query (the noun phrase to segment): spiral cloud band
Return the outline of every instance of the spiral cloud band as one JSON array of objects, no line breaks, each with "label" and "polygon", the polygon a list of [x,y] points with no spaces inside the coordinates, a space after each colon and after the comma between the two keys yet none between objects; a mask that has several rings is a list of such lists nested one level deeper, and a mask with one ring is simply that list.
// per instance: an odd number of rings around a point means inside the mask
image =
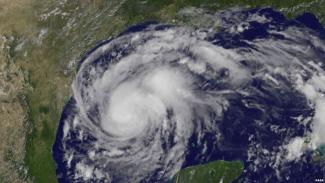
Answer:
[{"label": "spiral cloud band", "polygon": [[[243,159],[247,173],[243,173],[243,180],[254,180],[254,175],[262,175],[261,169],[270,168],[277,175],[266,180],[272,181],[283,181],[283,177],[290,176],[291,172],[283,170],[287,166],[302,166],[311,162],[301,161],[301,157],[325,143],[325,119],[323,115],[325,108],[325,75],[323,63],[325,56],[324,41],[319,38],[320,33],[297,20],[288,21],[272,10],[265,9],[248,12],[223,12],[219,16],[225,18],[219,34],[212,29],[199,29],[150,23],[133,27],[112,40],[105,41],[89,52],[79,65],[77,76],[73,84],[73,96],[63,112],[54,153],[58,166],[58,174],[60,182],[69,181],[139,182],[169,181],[183,166],[205,162],[210,159]],[[309,143],[304,143],[306,137],[311,139]],[[240,24],[236,22],[241,17]]]},{"label": "spiral cloud band", "polygon": [[[200,33],[183,28],[162,28],[156,31],[152,31],[157,25],[148,26],[148,31],[125,35],[98,49],[83,62],[73,86],[76,103],[80,108],[82,121],[87,123],[87,127],[106,135],[97,142],[103,147],[107,146],[109,157],[116,162],[120,156],[124,162],[127,158],[132,169],[140,165],[151,165],[143,169],[151,172],[161,167],[169,177],[176,173],[180,168],[188,140],[195,129],[199,130],[203,125],[205,129],[214,129],[213,120],[209,116],[212,112],[216,117],[220,117],[224,108],[226,108],[226,103],[222,94],[222,90],[205,92],[201,92],[208,79],[218,77],[223,71],[237,78],[224,78],[235,83],[239,81],[239,76],[231,73],[244,73],[240,69],[240,65],[233,62],[235,55],[225,54],[226,50],[222,48],[218,48],[211,44],[198,38]],[[96,55],[106,55],[106,53],[112,53],[111,57],[106,70],[103,70],[103,65]],[[163,143],[169,144],[171,140],[174,145],[162,150]],[[128,50],[127,56],[122,56],[119,50]],[[211,72],[206,72],[209,65]],[[128,147],[128,151],[120,150]],[[116,43],[120,48],[116,49]],[[226,67],[231,69],[225,71]],[[137,159],[136,163],[131,161]],[[136,175],[139,179],[143,177]],[[147,142],[150,138],[152,142]],[[230,60],[227,64],[226,60]],[[93,65],[95,63],[100,66]]]}]

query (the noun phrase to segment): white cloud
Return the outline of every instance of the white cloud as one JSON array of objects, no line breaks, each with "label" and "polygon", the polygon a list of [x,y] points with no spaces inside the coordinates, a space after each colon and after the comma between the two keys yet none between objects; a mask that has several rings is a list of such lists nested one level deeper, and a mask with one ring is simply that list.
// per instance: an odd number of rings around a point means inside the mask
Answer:
[{"label": "white cloud", "polygon": [[299,159],[303,153],[304,143],[304,139],[299,137],[295,137],[297,138],[292,139],[289,143],[286,148],[288,152],[286,158],[286,159],[290,161]]},{"label": "white cloud", "polygon": [[[174,175],[182,165],[188,141],[193,132],[198,132],[198,138],[203,136],[202,126],[207,130],[216,130],[215,119],[211,119],[212,111],[215,118],[222,118],[223,112],[230,106],[226,96],[239,93],[246,96],[250,96],[250,90],[241,87],[248,83],[254,78],[263,79],[277,87],[286,85],[281,79],[285,78],[286,84],[295,85],[292,89],[305,95],[311,107],[315,108],[315,115],[308,118],[312,120],[312,131],[305,133],[311,137],[311,144],[305,144],[302,137],[287,139],[279,147],[275,147],[280,153],[267,149],[261,149],[261,144],[256,144],[256,148],[250,149],[248,153],[249,159],[255,162],[255,170],[265,165],[266,160],[273,161],[272,167],[281,166],[282,151],[286,151],[285,160],[290,161],[298,160],[307,148],[314,149],[325,142],[325,99],[323,95],[325,88],[324,71],[316,64],[311,64],[309,57],[314,57],[313,52],[306,50],[303,38],[298,30],[289,30],[280,34],[297,41],[294,45],[289,40],[279,41],[272,39],[259,39],[248,43],[255,49],[245,48],[227,49],[204,40],[207,35],[199,31],[176,27],[168,30],[148,31],[127,34],[114,40],[91,53],[81,66],[73,85],[73,90],[78,109],[78,114],[75,118],[73,127],[83,127],[80,136],[81,141],[89,130],[97,139],[95,146],[106,150],[101,153],[90,153],[91,159],[102,165],[113,165],[122,170],[121,174],[130,175],[131,171],[135,182],[158,168],[162,168],[166,177]],[[218,72],[226,68],[229,72],[228,89],[202,90],[195,84],[204,84],[200,79],[210,79],[219,82],[223,82],[218,77]],[[116,60],[111,60],[106,70],[90,65],[98,56],[110,51],[113,49]],[[89,167],[83,164],[78,165],[79,174],[87,179],[93,175],[93,167]],[[117,45],[124,48],[130,46],[130,52],[123,57],[113,47]],[[274,125],[269,129],[276,133],[280,133],[287,130],[279,125]],[[173,140],[173,145],[166,151],[163,146],[166,140]],[[251,65],[246,67],[240,64],[240,60],[247,60]],[[264,158],[254,159],[260,150]],[[141,166],[141,172],[132,172],[133,168]],[[300,118],[293,118],[299,123],[307,124]],[[65,126],[64,135],[69,130],[69,126]],[[258,125],[263,125],[264,121],[259,121]],[[251,135],[250,144],[254,140]],[[169,112],[174,113],[168,117]]]}]

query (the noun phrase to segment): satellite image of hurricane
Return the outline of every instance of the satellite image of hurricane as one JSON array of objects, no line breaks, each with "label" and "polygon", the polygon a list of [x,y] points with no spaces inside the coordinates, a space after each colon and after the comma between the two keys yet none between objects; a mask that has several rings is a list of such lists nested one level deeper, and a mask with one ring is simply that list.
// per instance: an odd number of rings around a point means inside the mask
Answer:
[{"label": "satellite image of hurricane", "polygon": [[316,161],[312,158],[316,152],[323,153],[319,150],[325,146],[325,30],[312,13],[305,13],[293,19],[288,19],[281,13],[270,8],[245,10],[237,8],[221,11],[218,15],[220,26],[218,30],[211,27],[193,27],[154,22],[144,22],[130,27],[117,36],[101,42],[87,53],[79,63],[72,86],[73,92],[62,113],[53,150],[53,156],[57,166],[56,172],[59,182],[92,182],[137,183],[173,182],[176,174],[183,168],[219,160],[233,161],[238,160],[245,166],[241,174],[233,181],[248,183],[298,182],[307,183],[323,176],[325,167],[323,161]]}]

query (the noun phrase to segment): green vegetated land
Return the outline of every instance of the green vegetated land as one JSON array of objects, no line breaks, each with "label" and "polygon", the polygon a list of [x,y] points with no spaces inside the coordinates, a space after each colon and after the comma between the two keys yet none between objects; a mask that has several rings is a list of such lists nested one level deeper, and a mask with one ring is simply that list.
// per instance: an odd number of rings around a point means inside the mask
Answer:
[{"label": "green vegetated land", "polygon": [[[13,36],[17,46],[25,42],[22,49],[12,49],[10,54],[17,65],[24,70],[26,85],[26,96],[28,107],[28,120],[32,127],[31,132],[27,135],[26,154],[25,160],[30,180],[37,183],[49,183],[56,182],[55,167],[51,152],[61,112],[67,99],[71,94],[70,85],[75,75],[76,64],[85,52],[96,45],[100,41],[116,35],[130,25],[149,20],[156,20],[162,22],[179,22],[185,24],[192,24],[178,17],[177,12],[186,7],[198,7],[214,11],[240,5],[248,8],[264,6],[273,6],[291,17],[306,11],[313,12],[321,21],[325,23],[325,0],[244,0],[240,1],[230,0],[150,0],[146,1],[138,0],[128,0],[122,1],[118,0],[79,0],[65,1],[49,0],[45,1],[33,0],[25,0],[30,2],[24,11],[14,11],[7,16],[16,16],[18,21],[9,21],[1,25],[7,29],[7,36]],[[216,172],[215,177],[224,176],[224,182],[234,180],[230,178],[237,176],[242,169],[242,164],[222,161],[187,169],[180,172],[179,181],[184,182],[189,171],[193,169],[204,174],[195,173],[196,180],[213,170],[221,170],[222,175]]]},{"label": "green vegetated land", "polygon": [[229,162],[221,160],[219,161],[214,161],[207,164],[198,165],[186,168],[177,173],[173,179],[173,183],[221,183],[219,182],[226,183],[230,183],[237,179],[242,172],[244,167],[241,161],[235,161]]}]

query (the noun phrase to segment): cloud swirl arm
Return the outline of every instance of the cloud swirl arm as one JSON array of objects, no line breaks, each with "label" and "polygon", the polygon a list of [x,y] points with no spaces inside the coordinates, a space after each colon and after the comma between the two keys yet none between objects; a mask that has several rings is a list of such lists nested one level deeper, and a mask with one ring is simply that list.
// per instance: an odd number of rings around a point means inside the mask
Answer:
[{"label": "cloud swirl arm", "polygon": [[[248,11],[235,10],[221,12],[218,16],[222,17],[221,31],[216,33],[213,29],[204,29],[148,23],[133,27],[113,39],[105,41],[89,52],[81,62],[75,79],[72,85],[73,96],[63,112],[54,150],[54,156],[59,166],[58,173],[61,177],[60,181],[147,182],[166,182],[183,167],[218,159],[242,159],[245,163],[245,171],[241,177],[243,181],[249,182],[255,180],[258,176],[266,178],[263,172],[263,168],[273,172],[275,176],[264,179],[270,182],[275,181],[284,181],[284,176],[295,180],[293,173],[287,170],[286,166],[299,167],[307,166],[310,162],[300,160],[304,157],[312,157],[310,153],[325,143],[324,133],[325,125],[323,114],[325,107],[325,74],[324,70],[325,44],[319,35],[325,30],[316,30],[297,20],[288,21],[276,12],[269,9]],[[305,137],[311,138],[311,142],[307,144],[303,143]],[[321,163],[315,163],[314,168],[320,167]],[[307,176],[306,181],[311,180],[311,176]]]}]

